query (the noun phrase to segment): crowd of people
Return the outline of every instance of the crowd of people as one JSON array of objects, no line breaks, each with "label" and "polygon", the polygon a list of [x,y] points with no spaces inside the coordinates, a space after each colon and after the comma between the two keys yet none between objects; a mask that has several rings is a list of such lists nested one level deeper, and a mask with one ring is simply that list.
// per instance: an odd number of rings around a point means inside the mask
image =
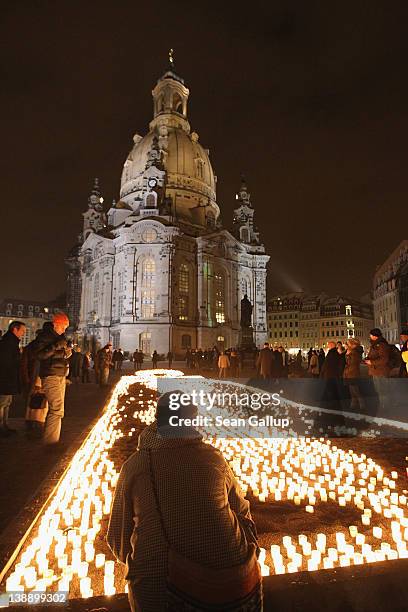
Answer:
[{"label": "crowd of people", "polygon": [[60,441],[61,424],[64,413],[65,393],[70,360],[73,352],[65,333],[69,323],[68,317],[63,313],[56,313],[51,321],[47,321],[38,332],[35,339],[21,350],[20,341],[26,330],[25,324],[19,320],[10,323],[8,330],[0,342],[0,410],[1,424],[0,433],[1,437],[7,437],[17,432],[9,426],[8,419],[9,410],[14,396],[23,393],[26,409],[27,430],[42,436],[44,443],[48,449],[54,449]]}]

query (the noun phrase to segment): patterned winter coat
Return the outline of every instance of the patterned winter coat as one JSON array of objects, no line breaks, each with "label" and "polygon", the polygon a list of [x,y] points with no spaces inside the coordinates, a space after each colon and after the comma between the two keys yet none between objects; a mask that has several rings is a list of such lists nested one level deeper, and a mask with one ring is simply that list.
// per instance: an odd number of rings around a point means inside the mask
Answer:
[{"label": "patterned winter coat", "polygon": [[158,435],[155,423],[143,431],[139,439],[138,449],[123,466],[117,484],[107,537],[107,541],[116,558],[127,565],[129,580],[155,577],[164,579],[167,573],[167,547],[156,508],[149,470],[149,448],[151,453],[155,483],[165,527],[172,546],[182,555],[197,562],[216,569],[229,567],[240,564],[247,558],[251,536],[255,529],[250,513],[249,507],[230,468],[218,450],[202,441],[201,437],[177,439],[162,438]]}]

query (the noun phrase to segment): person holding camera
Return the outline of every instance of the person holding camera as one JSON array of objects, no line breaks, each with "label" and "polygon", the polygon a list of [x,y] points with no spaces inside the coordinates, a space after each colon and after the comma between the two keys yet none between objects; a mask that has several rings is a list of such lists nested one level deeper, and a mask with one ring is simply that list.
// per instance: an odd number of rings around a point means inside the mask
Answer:
[{"label": "person holding camera", "polygon": [[36,339],[33,349],[35,358],[40,362],[39,369],[39,374],[42,384],[42,388],[48,402],[48,413],[45,425],[43,440],[45,445],[49,448],[55,448],[60,439],[61,423],[64,413],[64,405],[66,382],[66,377],[69,371],[69,360],[73,351],[69,347],[64,333],[70,323],[66,313],[56,313],[53,317],[53,321],[45,323],[42,330]]}]

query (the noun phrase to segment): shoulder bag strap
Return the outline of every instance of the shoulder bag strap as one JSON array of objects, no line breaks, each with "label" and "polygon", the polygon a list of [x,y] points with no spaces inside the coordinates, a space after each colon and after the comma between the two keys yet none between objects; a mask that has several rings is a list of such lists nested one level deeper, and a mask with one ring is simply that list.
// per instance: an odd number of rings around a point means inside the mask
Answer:
[{"label": "shoulder bag strap", "polygon": [[166,529],[165,528],[162,514],[160,508],[157,491],[156,489],[153,468],[152,464],[151,449],[147,449],[148,457],[150,477],[151,484],[155,502],[156,510],[159,517],[161,527],[165,540],[170,548],[170,544]]}]

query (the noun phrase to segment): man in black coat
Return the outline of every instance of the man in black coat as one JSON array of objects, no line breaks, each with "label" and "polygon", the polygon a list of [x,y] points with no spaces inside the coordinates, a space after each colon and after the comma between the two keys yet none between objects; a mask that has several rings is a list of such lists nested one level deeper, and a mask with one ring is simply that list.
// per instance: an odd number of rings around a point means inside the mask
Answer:
[{"label": "man in black coat", "polygon": [[8,427],[8,415],[13,396],[21,393],[20,366],[21,355],[19,344],[26,330],[25,324],[18,321],[14,321],[9,325],[7,333],[1,338],[0,345],[0,435],[5,438],[17,431]]},{"label": "man in black coat", "polygon": [[320,372],[320,378],[324,379],[325,383],[323,393],[323,400],[326,407],[332,409],[340,409],[341,389],[340,389],[343,370],[343,360],[342,355],[339,354],[335,342],[331,341],[327,345],[329,349],[327,353]]}]

